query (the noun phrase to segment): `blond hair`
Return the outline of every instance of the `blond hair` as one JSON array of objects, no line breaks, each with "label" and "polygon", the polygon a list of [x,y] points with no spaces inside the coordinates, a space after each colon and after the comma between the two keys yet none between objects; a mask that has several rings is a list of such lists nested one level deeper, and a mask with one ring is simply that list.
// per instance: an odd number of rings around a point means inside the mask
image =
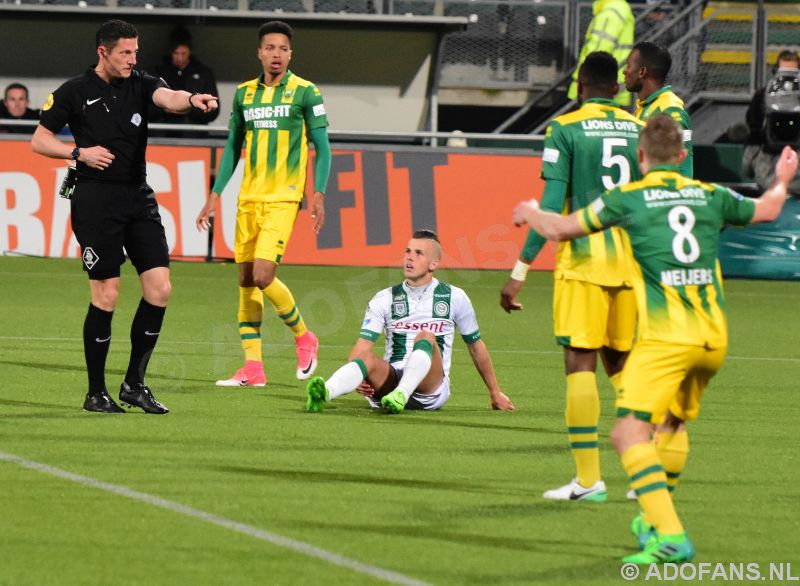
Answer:
[{"label": "blond hair", "polygon": [[649,119],[646,126],[642,131],[639,140],[639,145],[649,160],[655,164],[672,162],[679,156],[683,146],[683,133],[674,120],[666,114],[658,114]]}]

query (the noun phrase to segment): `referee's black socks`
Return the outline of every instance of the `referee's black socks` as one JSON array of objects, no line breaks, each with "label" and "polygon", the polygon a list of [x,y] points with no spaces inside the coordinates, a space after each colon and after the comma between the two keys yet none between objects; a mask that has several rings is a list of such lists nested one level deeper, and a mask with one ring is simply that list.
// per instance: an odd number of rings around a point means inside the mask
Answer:
[{"label": "referee's black socks", "polygon": [[97,394],[105,391],[105,366],[111,339],[111,324],[113,316],[113,311],[105,311],[91,304],[90,305],[85,319],[83,331],[85,356],[89,386],[89,394]]},{"label": "referee's black socks", "polygon": [[131,352],[129,364],[124,381],[131,385],[144,382],[146,368],[159,336],[166,308],[152,305],[142,298],[132,323],[130,336],[131,342]]}]

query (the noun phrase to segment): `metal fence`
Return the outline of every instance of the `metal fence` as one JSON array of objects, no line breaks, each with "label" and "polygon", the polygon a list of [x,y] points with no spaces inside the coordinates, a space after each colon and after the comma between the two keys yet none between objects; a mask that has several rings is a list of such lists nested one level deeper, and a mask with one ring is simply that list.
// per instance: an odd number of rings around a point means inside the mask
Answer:
[{"label": "metal fence", "polygon": [[572,58],[570,54],[571,3],[562,1],[474,2],[449,1],[445,4],[444,15],[465,16],[471,21],[466,30],[448,34],[443,44],[441,59],[440,85],[447,87],[471,87],[503,89],[545,87],[555,81],[563,70],[571,65]]},{"label": "metal fence", "polygon": [[[800,4],[765,4],[763,10],[750,5],[711,2],[702,12],[696,11],[690,13],[682,20],[684,27],[671,36],[667,30],[658,40],[668,45],[673,59],[673,68],[669,79],[678,93],[696,100],[707,94],[736,96],[750,95],[770,77],[780,49],[800,49]],[[694,4],[704,4],[701,0]]]}]

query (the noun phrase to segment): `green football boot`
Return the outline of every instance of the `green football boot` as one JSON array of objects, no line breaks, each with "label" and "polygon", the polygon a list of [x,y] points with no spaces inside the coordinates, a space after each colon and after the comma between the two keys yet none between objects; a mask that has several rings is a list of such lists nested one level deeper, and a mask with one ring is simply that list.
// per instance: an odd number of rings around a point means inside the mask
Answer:
[{"label": "green football boot", "polygon": [[692,543],[688,538],[685,533],[674,535],[656,535],[656,537],[648,541],[643,551],[624,557],[621,562],[642,565],[646,565],[654,563],[660,563],[673,562],[678,563],[691,561],[695,554],[695,549]]},{"label": "green football boot", "polygon": [[318,376],[311,379],[307,385],[307,411],[312,412],[321,412],[329,399],[329,395],[325,384],[325,380],[321,377]]},{"label": "green football boot", "polygon": [[381,400],[382,407],[391,413],[396,414],[402,413],[405,407],[407,400],[404,394],[398,388],[384,396]]},{"label": "green football boot", "polygon": [[642,512],[632,520],[630,527],[631,532],[636,538],[640,550],[644,550],[648,544],[650,540],[656,538],[657,534],[654,526],[646,521]]}]

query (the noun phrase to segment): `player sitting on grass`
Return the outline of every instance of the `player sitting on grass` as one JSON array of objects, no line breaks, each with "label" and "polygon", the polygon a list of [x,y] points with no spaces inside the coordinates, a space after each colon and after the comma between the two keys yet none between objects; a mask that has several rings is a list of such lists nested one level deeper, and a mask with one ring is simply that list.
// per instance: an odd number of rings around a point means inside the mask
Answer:
[{"label": "player sitting on grass", "polygon": [[[463,290],[434,279],[434,273],[441,259],[441,248],[437,235],[430,230],[417,230],[406,247],[404,258],[404,281],[397,285],[381,290],[369,302],[358,340],[349,355],[349,362],[335,371],[327,381],[320,377],[313,378],[307,385],[307,409],[314,412],[321,411],[328,402],[340,396],[358,390],[374,408],[382,407],[391,413],[401,413],[405,408],[431,410],[442,408],[450,396],[449,374],[453,341],[456,327],[466,343],[471,357],[488,390],[493,409],[512,411],[515,407],[498,385],[488,349],[482,340],[471,301]],[[380,359],[372,353],[373,344],[383,331],[386,337],[384,358]]]}]

